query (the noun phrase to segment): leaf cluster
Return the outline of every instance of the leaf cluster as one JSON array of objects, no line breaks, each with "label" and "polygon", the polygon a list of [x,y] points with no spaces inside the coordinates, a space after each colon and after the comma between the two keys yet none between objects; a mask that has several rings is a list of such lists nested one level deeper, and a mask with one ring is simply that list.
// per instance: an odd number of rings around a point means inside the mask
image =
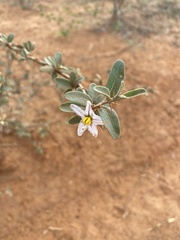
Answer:
[{"label": "leaf cluster", "polygon": [[[112,103],[114,103],[123,99],[126,99],[138,96],[138,95],[147,94],[146,90],[143,88],[134,89],[127,92],[121,93],[124,87],[125,65],[123,61],[119,59],[113,65],[108,78],[106,85],[104,86],[93,83],[90,84],[88,89],[79,88],[76,90],[65,92],[64,96],[68,101],[60,105],[60,110],[67,112],[73,112],[70,106],[72,104],[76,105],[83,109],[85,109],[87,101],[91,101],[93,110],[101,117],[105,127],[113,138],[115,139],[119,138],[120,134],[120,121],[118,115],[112,107]],[[76,116],[69,120],[70,124],[78,123],[81,119]]]},{"label": "leaf cluster", "polygon": [[[72,104],[76,105],[84,110],[88,101],[91,102],[93,111],[100,116],[103,122],[105,127],[113,138],[115,139],[119,138],[120,134],[120,121],[117,113],[112,107],[114,103],[118,101],[135,97],[140,95],[147,94],[146,89],[142,88],[134,89],[123,93],[125,73],[125,63],[120,59],[116,60],[113,64],[106,83],[105,85],[98,85],[95,83],[91,83],[87,89],[83,88],[82,82],[85,78],[82,75],[79,70],[71,67],[64,66],[61,52],[57,52],[54,56],[50,56],[46,57],[42,60],[35,58],[30,54],[35,48],[35,44],[30,41],[26,42],[21,45],[16,45],[13,43],[14,37],[13,33],[7,36],[0,34],[0,45],[4,47],[8,47],[12,52],[21,56],[21,61],[26,60],[30,60],[35,62],[41,65],[40,70],[49,74],[56,85],[56,86],[60,88],[64,94],[66,101],[60,105],[60,110],[66,112],[73,112],[70,106]],[[77,116],[72,117],[69,121],[70,124],[79,123],[81,119]],[[0,105],[4,104],[5,99],[0,100]]]}]

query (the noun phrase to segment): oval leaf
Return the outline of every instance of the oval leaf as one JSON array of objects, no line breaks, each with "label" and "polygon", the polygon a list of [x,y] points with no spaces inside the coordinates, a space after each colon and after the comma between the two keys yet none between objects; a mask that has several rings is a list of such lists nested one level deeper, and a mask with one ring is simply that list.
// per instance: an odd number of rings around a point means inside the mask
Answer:
[{"label": "oval leaf", "polygon": [[65,95],[64,95],[66,99],[70,101],[71,103],[81,106],[86,106],[87,101],[93,102],[92,101],[92,100],[90,96],[89,95],[79,91],[72,91],[65,93]]},{"label": "oval leaf", "polygon": [[29,51],[33,51],[35,48],[35,42],[30,42],[30,44]]},{"label": "oval leaf", "polygon": [[61,65],[62,63],[62,54],[59,52],[57,52],[54,57],[54,59],[56,63],[56,65]]},{"label": "oval leaf", "polygon": [[97,104],[103,100],[104,98],[104,96],[98,94],[98,92],[94,90],[94,87],[97,85],[95,83],[91,83],[89,86],[88,93],[91,98],[92,98],[92,102],[95,104]]},{"label": "oval leaf", "polygon": [[66,91],[72,89],[72,86],[70,81],[66,79],[62,78],[56,78],[55,81],[61,88],[61,89]]},{"label": "oval leaf", "polygon": [[11,43],[12,42],[14,38],[14,34],[9,34],[7,38],[8,43]]},{"label": "oval leaf", "polygon": [[47,65],[51,66],[55,66],[55,64],[56,66],[55,61],[52,57],[48,56],[49,57],[45,57],[44,60],[45,61]]},{"label": "oval leaf", "polygon": [[125,65],[123,61],[119,59],[119,60],[116,61],[113,66],[110,72],[108,80],[106,86],[109,90],[110,92],[110,96],[112,97],[116,97],[119,93],[121,84],[121,80],[122,82],[124,78],[124,71]]},{"label": "oval leaf", "polygon": [[32,42],[28,41],[27,42],[23,44],[25,48],[29,51],[30,51],[31,47],[31,43]]},{"label": "oval leaf", "polygon": [[81,121],[81,117],[80,117],[76,115],[77,116],[75,116],[69,120],[69,123],[72,124],[77,124]]},{"label": "oval leaf", "polygon": [[126,98],[130,98],[135,97],[141,95],[147,94],[147,93],[146,89],[142,88],[138,88],[138,89],[131,90],[124,93],[119,97]]},{"label": "oval leaf", "polygon": [[74,84],[77,85],[78,85],[78,83],[82,82],[84,79],[84,77],[82,76],[78,76],[80,77],[77,77]]},{"label": "oval leaf", "polygon": [[119,138],[120,136],[120,125],[119,118],[117,114],[114,110],[109,107],[105,106],[102,107],[98,109],[98,110],[100,117],[101,117],[104,124],[111,136],[115,139]]},{"label": "oval leaf", "polygon": [[51,76],[54,81],[57,77],[57,73],[56,72],[52,72]]},{"label": "oval leaf", "polygon": [[72,71],[70,74],[70,80],[73,84],[76,79],[76,75],[75,72]]},{"label": "oval leaf", "polygon": [[24,49],[21,50],[21,55],[22,59],[27,59],[27,51]]},{"label": "oval leaf", "polygon": [[93,101],[94,104],[95,102],[95,100],[98,95],[98,94],[94,89],[94,87],[97,85],[94,83],[92,83],[89,85],[88,94],[92,99]]},{"label": "oval leaf", "polygon": [[110,94],[110,92],[108,88],[104,86],[94,86],[94,90],[99,93],[105,96],[109,99],[111,99]]},{"label": "oval leaf", "polygon": [[71,104],[71,102],[67,102],[62,104],[59,106],[59,109],[64,112],[73,112],[73,111],[70,106]]},{"label": "oval leaf", "polygon": [[51,73],[55,70],[54,69],[52,66],[46,66],[48,65],[40,67],[40,71],[44,72]]}]

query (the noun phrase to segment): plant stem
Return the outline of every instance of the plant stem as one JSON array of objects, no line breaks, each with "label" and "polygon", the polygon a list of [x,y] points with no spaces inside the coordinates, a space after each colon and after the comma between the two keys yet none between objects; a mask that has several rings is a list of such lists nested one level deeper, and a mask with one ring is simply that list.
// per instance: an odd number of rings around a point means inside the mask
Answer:
[{"label": "plant stem", "polygon": [[[23,46],[21,45],[17,45],[13,43],[4,42],[1,38],[0,40],[0,44],[1,43],[6,47],[17,54],[21,54],[22,49],[23,51]],[[42,66],[46,66],[47,65],[45,61],[39,60],[39,59],[32,56],[28,54],[26,60],[30,60]],[[70,77],[69,75],[64,73],[60,70],[54,69],[55,72],[67,79],[71,78]],[[81,83],[79,83],[78,86],[82,90],[84,94],[87,94],[85,89]],[[63,70],[63,65],[62,68]]]}]

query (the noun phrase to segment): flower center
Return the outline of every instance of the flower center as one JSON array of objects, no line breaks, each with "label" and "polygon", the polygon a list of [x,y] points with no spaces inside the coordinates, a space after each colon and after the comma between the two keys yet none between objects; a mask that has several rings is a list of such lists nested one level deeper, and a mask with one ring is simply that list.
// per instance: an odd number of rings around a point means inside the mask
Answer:
[{"label": "flower center", "polygon": [[82,121],[84,125],[91,125],[92,122],[92,118],[89,116],[85,116]]}]

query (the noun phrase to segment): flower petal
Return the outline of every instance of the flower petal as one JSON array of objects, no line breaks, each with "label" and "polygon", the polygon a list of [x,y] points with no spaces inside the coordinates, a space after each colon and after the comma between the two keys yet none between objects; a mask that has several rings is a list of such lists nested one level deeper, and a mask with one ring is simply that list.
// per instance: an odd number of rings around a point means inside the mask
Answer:
[{"label": "flower petal", "polygon": [[98,135],[98,130],[96,125],[92,123],[89,127],[88,125],[88,131],[95,137],[99,136]]},{"label": "flower petal", "polygon": [[81,122],[83,121],[81,121],[78,126],[77,133],[78,136],[82,136],[82,135],[88,127],[88,125],[85,125]]},{"label": "flower petal", "polygon": [[104,125],[102,120],[101,117],[95,114],[93,116],[93,123],[97,125]]},{"label": "flower petal", "polygon": [[79,116],[83,119],[85,115],[85,111],[81,109],[81,108],[74,104],[70,104],[71,109]]},{"label": "flower petal", "polygon": [[86,105],[85,114],[87,116],[91,116],[92,109],[91,106],[92,105],[90,101],[87,101]]}]

